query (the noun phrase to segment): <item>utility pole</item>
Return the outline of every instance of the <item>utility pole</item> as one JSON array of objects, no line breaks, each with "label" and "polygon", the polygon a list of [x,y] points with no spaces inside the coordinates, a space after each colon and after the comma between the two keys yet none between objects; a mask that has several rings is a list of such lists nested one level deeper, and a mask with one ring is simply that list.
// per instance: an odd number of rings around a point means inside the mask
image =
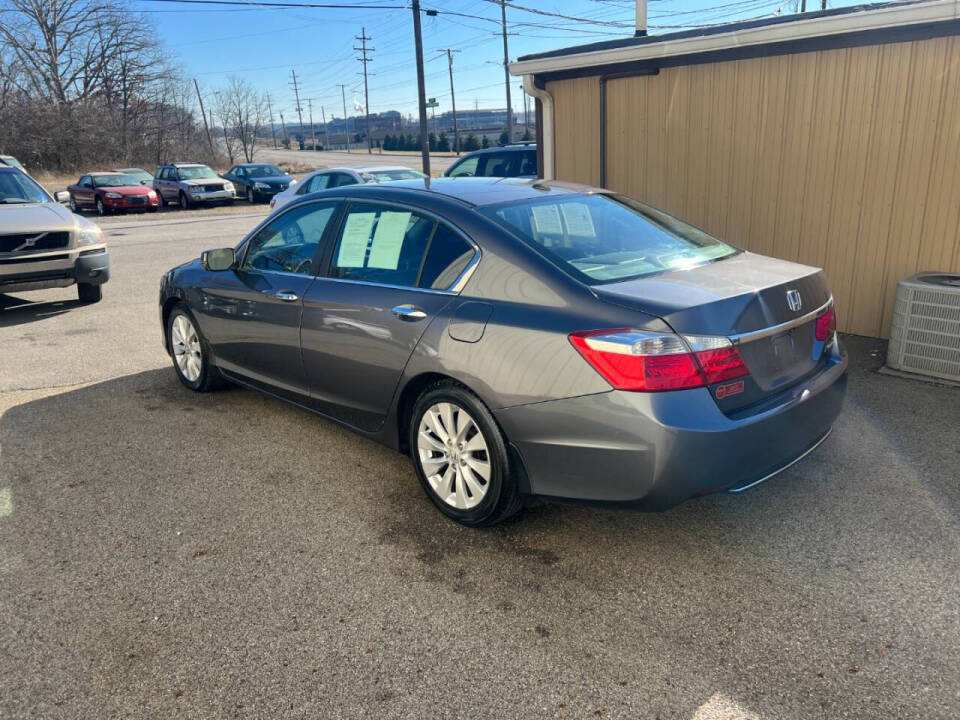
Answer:
[{"label": "utility pole", "polygon": [[350,152],[350,144],[349,131],[348,118],[346,109],[345,94],[345,85],[343,84],[338,85],[341,89],[344,115],[345,131],[346,149],[349,154]]},{"label": "utility pole", "polygon": [[321,105],[321,109],[323,126],[324,148],[326,151],[329,147],[328,132],[325,117],[325,111],[324,106]]},{"label": "utility pole", "polygon": [[274,118],[272,111],[272,106],[271,99],[269,93],[267,93],[268,110],[270,119],[270,124],[273,142],[274,149],[278,149],[277,140],[275,129]]},{"label": "utility pole", "polygon": [[521,91],[523,99],[523,116],[524,136],[526,136],[529,131],[528,124],[528,97],[524,89],[522,83],[519,87]]},{"label": "utility pole", "polygon": [[510,76],[508,66],[509,61],[507,32],[506,9],[506,0],[500,0],[501,10],[501,19],[503,46],[504,56],[503,61],[505,82],[507,109],[507,124],[508,144],[513,141],[513,121],[510,84]]},{"label": "utility pole", "polygon": [[298,113],[300,130],[300,142],[303,143],[305,136],[302,114],[302,107],[300,101],[296,76],[294,71],[292,69],[292,85],[295,93],[296,103],[296,109]]},{"label": "utility pole", "polygon": [[317,149],[316,144],[315,128],[312,117],[312,99],[308,99],[309,117],[309,121],[311,129],[312,145],[312,149],[315,153]]},{"label": "utility pole", "polygon": [[412,0],[412,5],[415,43],[418,95],[419,127],[422,161],[422,171],[429,179],[430,175],[430,160],[427,127],[426,102],[424,74],[424,67],[421,26],[420,11],[420,0]]},{"label": "utility pole", "polygon": [[279,112],[280,116],[285,146],[289,149],[289,139],[285,123],[284,117],[282,112]]},{"label": "utility pole", "polygon": [[211,153],[211,160],[212,162],[216,154],[214,150],[210,129],[207,118],[199,88],[196,78],[194,78],[194,82],[202,117],[203,117],[206,134]]},{"label": "utility pole", "polygon": [[354,46],[354,50],[361,51],[362,55],[358,60],[363,64],[363,68],[365,99],[365,120],[368,148],[368,154],[372,154],[372,139],[370,127],[369,98],[367,64],[372,61],[368,56],[368,52],[372,51],[376,48],[367,48],[366,44],[371,38],[365,35],[365,27],[363,27],[361,35],[354,38],[361,41],[361,48]]},{"label": "utility pole", "polygon": [[454,149],[458,155],[460,150],[456,107],[454,90],[453,71],[453,61],[452,54],[461,52],[458,50],[448,48],[444,50],[440,50],[440,52],[446,52],[448,60],[448,65],[450,84],[451,98],[453,119],[454,141]]}]

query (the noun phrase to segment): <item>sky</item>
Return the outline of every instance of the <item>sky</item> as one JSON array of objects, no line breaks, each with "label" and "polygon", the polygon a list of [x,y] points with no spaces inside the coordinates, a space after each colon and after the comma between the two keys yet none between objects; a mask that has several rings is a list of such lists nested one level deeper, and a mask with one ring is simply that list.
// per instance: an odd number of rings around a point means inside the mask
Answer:
[{"label": "sky", "polygon": [[[232,74],[244,78],[270,95],[275,118],[281,111],[288,123],[296,116],[291,71],[296,71],[304,117],[307,123],[310,103],[314,121],[344,116],[340,84],[345,84],[347,113],[352,116],[363,112],[363,76],[357,37],[365,30],[368,40],[370,112],[396,111],[415,116],[417,99],[412,13],[406,0],[317,0],[313,1],[376,7],[350,8],[272,8],[220,5],[181,4],[167,0],[132,0],[133,8],[144,12],[155,25],[166,48],[178,59],[188,78],[196,78],[205,95],[224,85]],[[437,114],[450,110],[450,91],[446,47],[454,50],[454,81],[458,109],[506,107],[499,3],[495,0],[421,0],[422,10],[438,9],[438,17],[422,17],[426,94],[438,100]],[[521,55],[634,35],[634,0],[515,0],[516,5],[588,20],[582,23],[507,6],[509,55],[511,62]],[[794,12],[800,0],[648,0],[649,32],[658,34],[705,25]],[[519,78],[511,78],[512,102],[517,113],[524,110]],[[858,0],[829,0],[829,8],[858,4]],[[807,0],[808,7],[819,6],[820,0]]]}]

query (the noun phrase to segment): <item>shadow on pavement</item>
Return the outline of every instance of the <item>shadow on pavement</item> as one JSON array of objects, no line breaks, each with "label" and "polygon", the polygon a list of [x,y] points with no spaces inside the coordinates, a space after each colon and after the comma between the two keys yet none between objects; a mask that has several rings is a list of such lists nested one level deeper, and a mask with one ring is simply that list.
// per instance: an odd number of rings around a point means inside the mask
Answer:
[{"label": "shadow on pavement", "polygon": [[44,320],[68,312],[73,309],[82,307],[86,304],[77,299],[52,301],[42,301],[38,302],[11,295],[0,294],[0,327],[9,327]]},{"label": "shadow on pavement", "polygon": [[[407,459],[320,418],[247,390],[232,389],[201,396],[188,392],[166,367],[28,401],[1,411],[0,429],[0,527],[0,673],[8,690],[0,700],[3,717],[153,715],[292,717],[358,716],[593,717],[947,717],[956,704],[960,627],[956,612],[960,547],[949,517],[957,512],[932,496],[923,472],[950,472],[953,448],[925,449],[923,459],[897,448],[887,437],[897,408],[876,408],[877,381],[893,392],[924,396],[932,391],[857,369],[847,410],[821,450],[751,493],[701,498],[662,515],[556,505],[537,508],[492,531],[467,530],[442,518],[424,497]],[[930,428],[954,412],[942,407]]]}]

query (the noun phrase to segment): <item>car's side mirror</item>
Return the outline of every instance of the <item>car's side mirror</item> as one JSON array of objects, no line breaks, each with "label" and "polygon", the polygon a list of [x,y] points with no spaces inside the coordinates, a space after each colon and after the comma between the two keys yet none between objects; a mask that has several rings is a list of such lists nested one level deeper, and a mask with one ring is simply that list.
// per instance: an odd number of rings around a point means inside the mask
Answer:
[{"label": "car's side mirror", "polygon": [[70,200],[70,195],[68,191],[63,190],[54,192],[54,199],[59,203],[64,204],[68,204]]},{"label": "car's side mirror", "polygon": [[224,271],[232,269],[236,263],[236,256],[233,248],[222,248],[205,251],[201,254],[201,264],[204,269],[210,271]]}]

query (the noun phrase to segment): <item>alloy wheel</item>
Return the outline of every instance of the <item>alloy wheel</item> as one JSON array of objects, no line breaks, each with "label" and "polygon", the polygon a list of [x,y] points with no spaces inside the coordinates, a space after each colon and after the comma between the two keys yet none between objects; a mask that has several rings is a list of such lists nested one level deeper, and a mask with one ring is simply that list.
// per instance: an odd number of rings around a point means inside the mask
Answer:
[{"label": "alloy wheel", "polygon": [[463,408],[451,402],[439,402],[430,406],[423,414],[417,434],[417,454],[423,473],[434,492],[444,503],[459,510],[466,510],[476,507],[485,497],[490,487],[491,465],[487,442],[475,419]]},{"label": "alloy wheel", "polygon": [[71,195],[69,202],[69,206],[72,212],[77,213],[78,210],[76,202],[74,197]]},{"label": "alloy wheel", "polygon": [[98,198],[96,202],[96,207],[99,215],[105,215],[105,208],[102,200]]},{"label": "alloy wheel", "polygon": [[171,345],[177,366],[184,378],[192,383],[197,382],[201,374],[203,365],[202,350],[199,337],[190,319],[186,315],[178,314],[171,324]]}]

